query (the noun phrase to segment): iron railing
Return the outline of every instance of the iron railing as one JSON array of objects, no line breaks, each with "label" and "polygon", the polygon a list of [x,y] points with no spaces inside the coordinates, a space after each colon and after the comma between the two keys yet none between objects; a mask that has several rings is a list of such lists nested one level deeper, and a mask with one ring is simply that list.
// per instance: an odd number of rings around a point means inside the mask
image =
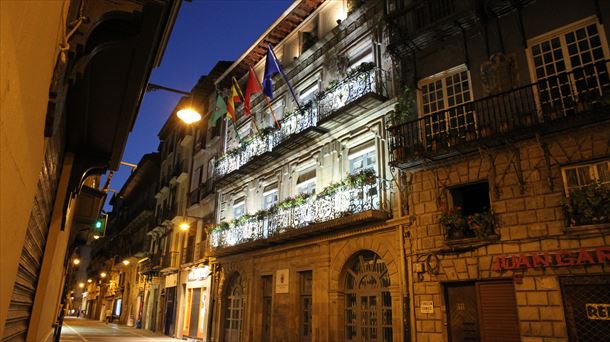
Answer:
[{"label": "iron railing", "polygon": [[162,261],[161,266],[165,268],[170,267],[178,267],[178,262],[179,252],[167,252],[169,253],[165,253],[162,257]]},{"label": "iron railing", "polygon": [[350,187],[343,185],[336,191],[328,195],[314,195],[307,198],[303,204],[285,208],[279,208],[271,215],[255,215],[244,221],[234,224],[223,230],[217,228],[210,233],[210,243],[212,248],[220,248],[229,247],[251,241],[266,239],[286,232],[305,228],[313,224],[324,222],[343,217],[356,214],[370,210],[377,210],[390,212],[390,205],[387,199],[388,181],[378,179],[373,183]]},{"label": "iron railing", "polygon": [[610,79],[608,73],[608,61],[601,61],[543,79],[531,84],[506,92],[461,104],[423,116],[415,120],[389,127],[390,139],[391,163],[395,165],[436,155],[442,155],[453,149],[480,143],[487,140],[510,136],[530,135],[537,131],[552,128],[554,124],[561,122],[575,124],[584,119],[584,114],[595,109],[605,109],[606,113],[600,112],[595,119],[609,118],[607,110],[610,105]]},{"label": "iron railing", "polygon": [[183,264],[192,262],[194,257],[194,246],[192,245],[188,245],[187,247],[183,248],[182,253],[181,263]]},{"label": "iron railing", "polygon": [[385,72],[377,67],[348,77],[330,89],[326,90],[319,100],[302,105],[301,109],[289,114],[279,121],[281,128],[272,130],[269,134],[264,135],[254,134],[237,148],[224,154],[218,161],[215,168],[215,177],[220,178],[238,169],[256,157],[271,151],[279,145],[293,136],[317,125],[334,114],[340,109],[370,93],[374,93],[384,96],[388,96],[385,87]]},{"label": "iron railing", "polygon": [[450,17],[458,11],[463,9],[472,7],[472,0],[424,0],[422,1],[414,1],[405,6],[403,1],[394,1],[394,8],[387,16],[388,21],[392,24],[390,32],[391,34],[391,40],[401,38],[400,35],[405,34],[411,36],[430,28],[440,21]]},{"label": "iron railing", "polygon": [[213,183],[211,180],[206,181],[206,182],[199,184],[199,186],[195,189],[189,193],[188,203],[189,207],[197,203],[205,198],[214,192],[214,188]]}]

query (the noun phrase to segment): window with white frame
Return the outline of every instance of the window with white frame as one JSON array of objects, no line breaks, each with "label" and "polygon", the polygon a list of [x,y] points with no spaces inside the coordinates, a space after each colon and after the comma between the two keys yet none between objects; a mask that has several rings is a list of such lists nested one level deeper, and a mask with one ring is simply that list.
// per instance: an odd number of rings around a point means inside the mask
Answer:
[{"label": "window with white frame", "polygon": [[462,65],[423,79],[419,81],[420,97],[420,111],[424,117],[426,141],[430,142],[438,136],[451,135],[462,135],[466,131],[474,129],[475,121],[473,112],[470,107],[460,105],[472,101],[472,95],[469,77],[469,73],[465,65]]},{"label": "window with white frame", "polygon": [[[281,120],[283,118],[285,110],[285,102],[283,98],[279,98],[274,102],[272,103],[271,107],[275,116],[277,120]],[[274,118],[272,114],[266,106],[265,111],[264,117],[265,127],[269,127],[270,126],[275,127],[276,125]]]},{"label": "window with white frame", "polygon": [[590,17],[529,41],[530,68],[533,78],[538,82],[538,99],[543,112],[568,114],[575,109],[575,103],[581,100],[586,100],[593,96],[599,96],[603,94],[603,90],[610,87],[610,80],[605,60],[608,53],[608,45],[602,28],[595,17]]},{"label": "window with white frame", "polygon": [[349,63],[348,71],[353,70],[365,63],[374,63],[374,57],[371,49],[359,54],[350,60]]},{"label": "window with white frame", "polygon": [[376,172],[376,151],[375,146],[371,143],[363,144],[357,147],[350,149],[349,154],[349,174],[355,174],[368,169],[371,169]]},{"label": "window with white frame", "polygon": [[316,171],[315,166],[310,166],[312,167],[307,168],[300,172],[297,181],[297,185],[296,189],[298,194],[314,194],[316,191]]},{"label": "window with white frame", "polygon": [[313,100],[316,93],[317,93],[318,89],[318,83],[314,82],[301,90],[299,93],[299,101],[300,105],[304,105]]},{"label": "window with white frame", "polygon": [[571,166],[567,166],[562,169],[564,183],[564,187],[566,195],[569,196],[572,191],[579,189],[596,182],[603,184],[610,184],[610,160],[602,161],[601,162]]},{"label": "window with white frame", "polygon": [[245,198],[243,197],[233,202],[233,219],[237,219],[245,214]]},{"label": "window with white frame", "polygon": [[273,183],[273,184],[268,185],[264,188],[263,193],[263,209],[266,210],[270,208],[278,202],[279,197],[279,193],[277,185],[277,183]]}]

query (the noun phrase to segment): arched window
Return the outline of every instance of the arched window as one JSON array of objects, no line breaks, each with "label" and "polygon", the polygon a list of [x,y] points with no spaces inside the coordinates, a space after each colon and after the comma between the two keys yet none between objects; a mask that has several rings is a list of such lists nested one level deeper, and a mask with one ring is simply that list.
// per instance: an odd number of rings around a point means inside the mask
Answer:
[{"label": "arched window", "polygon": [[387,268],[384,262],[376,253],[369,251],[363,251],[353,256],[346,265],[345,280],[345,341],[392,341],[392,319],[391,296],[389,290],[390,280]]},{"label": "arched window", "polygon": [[226,306],[225,313],[225,329],[224,340],[228,342],[237,342],[241,341],[243,318],[243,298],[244,300],[243,288],[240,275],[236,274],[232,278],[227,288]]}]

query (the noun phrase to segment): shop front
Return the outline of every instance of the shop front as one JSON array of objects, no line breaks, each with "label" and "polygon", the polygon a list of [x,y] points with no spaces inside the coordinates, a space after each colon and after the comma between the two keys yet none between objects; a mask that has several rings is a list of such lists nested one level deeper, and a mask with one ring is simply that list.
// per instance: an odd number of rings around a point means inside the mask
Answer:
[{"label": "shop front", "polygon": [[[164,322],[163,329],[163,333],[168,336],[173,336],[175,333],[175,327],[177,290],[177,283],[178,277],[177,273],[166,275],[165,279],[164,308],[163,318]],[[162,295],[163,298],[163,292]]]},{"label": "shop front", "polygon": [[188,273],[185,286],[183,330],[183,336],[199,340],[205,340],[205,333],[207,329],[208,321],[210,290],[211,280],[209,266],[201,266],[190,269]]}]

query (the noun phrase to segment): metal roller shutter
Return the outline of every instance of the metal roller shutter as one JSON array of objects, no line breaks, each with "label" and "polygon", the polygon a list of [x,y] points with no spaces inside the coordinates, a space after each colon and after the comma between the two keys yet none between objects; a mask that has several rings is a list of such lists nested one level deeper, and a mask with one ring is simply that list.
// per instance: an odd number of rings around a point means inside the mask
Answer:
[{"label": "metal roller shutter", "polygon": [[476,284],[480,327],[479,329],[481,341],[497,341],[500,335],[503,342],[521,342],[518,316],[514,288],[512,281],[500,281],[498,282],[480,282]]},{"label": "metal roller shutter", "polygon": [[47,141],[44,160],[41,170],[23,245],[6,321],[2,341],[25,341],[34,300],[44,252],[56,190],[58,182],[61,162],[61,152],[60,143],[62,134],[57,134]]}]

